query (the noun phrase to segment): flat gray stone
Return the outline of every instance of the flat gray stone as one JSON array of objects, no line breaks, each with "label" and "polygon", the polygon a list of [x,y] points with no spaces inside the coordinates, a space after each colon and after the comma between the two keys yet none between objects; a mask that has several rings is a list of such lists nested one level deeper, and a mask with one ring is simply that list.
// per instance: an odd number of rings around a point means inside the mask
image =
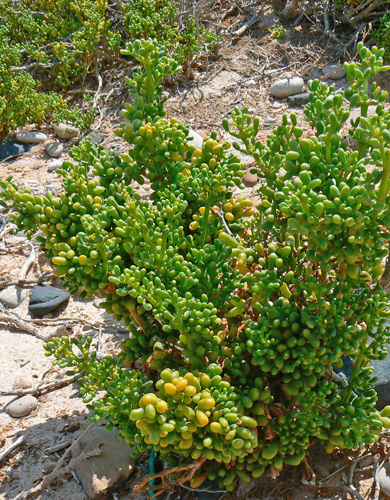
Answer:
[{"label": "flat gray stone", "polygon": [[56,135],[62,139],[67,140],[78,136],[79,132],[77,128],[67,124],[61,123],[57,125],[53,125],[54,130]]},{"label": "flat gray stone", "polygon": [[62,153],[64,148],[62,144],[58,142],[50,142],[45,144],[45,149],[48,154],[52,157],[55,158],[59,157]]},{"label": "flat gray stone", "polygon": [[330,63],[325,66],[322,70],[322,74],[330,79],[335,80],[339,80],[346,76],[346,73],[344,69],[343,64],[339,63]]},{"label": "flat gray stone", "polygon": [[37,399],[31,395],[26,395],[16,400],[11,402],[6,408],[7,413],[11,416],[15,418],[20,418],[28,415],[37,407],[38,403]]},{"label": "flat gray stone", "polygon": [[202,150],[203,141],[203,137],[198,133],[192,129],[189,129],[189,137],[192,138],[188,140],[188,143],[193,145],[196,149],[198,149]]},{"label": "flat gray stone", "polygon": [[26,291],[19,287],[15,286],[10,286],[3,290],[0,294],[0,302],[5,305],[12,308],[16,308],[26,299],[27,295]]},{"label": "flat gray stone", "polygon": [[49,172],[50,171],[54,171],[58,169],[62,168],[63,161],[61,160],[53,160],[49,162],[47,166]]},{"label": "flat gray stone", "polygon": [[306,105],[309,101],[309,97],[310,93],[302,93],[293,96],[289,96],[287,102],[290,107]]},{"label": "flat gray stone", "polygon": [[270,94],[277,98],[284,98],[289,96],[298,94],[302,91],[304,84],[304,80],[300,77],[294,77],[290,78],[287,78],[279,80],[273,83],[270,89]]},{"label": "flat gray stone", "polygon": [[30,131],[26,131],[24,132],[20,132],[16,134],[16,140],[24,144],[38,144],[46,140],[47,140],[47,138],[46,134],[39,132]]},{"label": "flat gray stone", "polygon": [[268,116],[264,119],[264,126],[269,127],[271,127],[277,124],[277,120],[274,117]]},{"label": "flat gray stone", "polygon": [[4,142],[0,142],[0,160],[6,160],[6,159],[18,156],[28,151],[29,149],[28,145],[15,142],[16,141],[2,141]]},{"label": "flat gray stone", "polygon": [[98,144],[102,142],[104,138],[105,135],[102,132],[98,131],[92,131],[88,136],[90,139],[92,144]]},{"label": "flat gray stone", "polygon": [[242,178],[242,180],[243,184],[247,187],[252,187],[256,185],[259,180],[259,178],[257,174],[253,174],[249,171],[247,171]]},{"label": "flat gray stone", "polygon": [[70,295],[67,291],[58,289],[48,285],[35,285],[30,298],[28,311],[31,315],[41,317],[48,314],[64,303],[69,299]]},{"label": "flat gray stone", "polygon": [[381,491],[387,495],[390,496],[390,463],[385,463],[381,470],[378,472],[378,476],[380,488]]},{"label": "flat gray stone", "polygon": [[74,469],[86,493],[91,500],[98,500],[104,498],[120,486],[127,480],[134,470],[136,462],[131,456],[131,448],[123,441],[119,440],[116,430],[106,431],[104,426],[100,426],[92,429],[80,440],[72,451],[72,458],[78,457],[83,453],[87,454],[93,451],[101,452],[99,455],[86,458],[80,458],[76,463]]}]

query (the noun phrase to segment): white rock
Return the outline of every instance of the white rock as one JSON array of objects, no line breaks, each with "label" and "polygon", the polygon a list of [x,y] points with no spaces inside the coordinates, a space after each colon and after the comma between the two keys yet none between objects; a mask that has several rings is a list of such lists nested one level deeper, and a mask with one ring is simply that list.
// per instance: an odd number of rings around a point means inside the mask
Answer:
[{"label": "white rock", "polygon": [[62,144],[58,142],[49,142],[45,144],[45,149],[49,156],[56,158],[60,156],[62,154],[63,150],[64,149]]},{"label": "white rock", "polygon": [[299,94],[302,90],[304,85],[304,80],[300,77],[293,77],[291,78],[287,78],[279,80],[273,83],[270,89],[270,94],[277,98],[283,98],[287,97],[291,95]]},{"label": "white rock", "polygon": [[67,140],[78,136],[79,132],[77,128],[67,124],[61,123],[57,125],[53,125],[54,130],[57,136],[65,140]]},{"label": "white rock", "polygon": [[16,141],[27,144],[38,144],[48,139],[47,138],[47,137],[44,133],[31,131],[26,131],[24,132],[20,132],[16,134]]},{"label": "white rock", "polygon": [[62,167],[63,161],[61,160],[52,160],[54,161],[50,161],[47,166],[48,167],[48,171],[53,171],[58,169]]},{"label": "white rock", "polygon": [[345,70],[344,69],[343,64],[339,63],[330,63],[325,66],[322,70],[322,74],[333,80],[338,80],[343,78],[346,74]]},{"label": "white rock", "polygon": [[0,302],[5,305],[12,308],[16,308],[26,299],[27,295],[26,291],[19,287],[15,286],[10,286],[3,290],[0,294]]},{"label": "white rock", "polygon": [[203,141],[203,137],[198,133],[192,129],[189,129],[189,137],[192,137],[192,139],[190,139],[189,138],[188,143],[191,144],[196,147],[196,148],[201,150],[202,149]]},{"label": "white rock", "polygon": [[252,88],[256,86],[256,81],[253,79],[251,79],[247,81],[243,84],[247,87],[250,88]]},{"label": "white rock", "polygon": [[390,463],[385,463],[381,470],[379,471],[378,476],[380,488],[382,492],[389,496],[390,496]]},{"label": "white rock", "polygon": [[31,395],[26,395],[12,402],[6,407],[6,411],[14,418],[20,418],[28,415],[36,408],[38,404],[38,400]]}]

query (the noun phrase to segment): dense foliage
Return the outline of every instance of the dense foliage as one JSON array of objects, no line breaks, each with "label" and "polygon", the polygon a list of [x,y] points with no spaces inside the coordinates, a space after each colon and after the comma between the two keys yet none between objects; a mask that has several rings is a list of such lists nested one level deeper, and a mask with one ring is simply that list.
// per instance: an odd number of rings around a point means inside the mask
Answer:
[{"label": "dense foliage", "polygon": [[[232,197],[232,187],[239,186],[244,166],[230,150],[230,143],[217,141],[215,133],[205,139],[201,150],[191,145],[188,127],[165,115],[161,96],[163,78],[181,69],[152,39],[128,44],[125,53],[138,59],[142,65],[128,82],[136,98],[125,106],[126,123],[116,133],[131,145],[128,152],[119,157],[87,142],[72,150],[72,162],[63,162],[63,192],[60,197],[34,195],[28,190],[20,191],[11,179],[1,182],[3,205],[11,210],[11,219],[31,237],[39,230],[37,239],[70,292],[90,298],[95,292],[106,298],[101,307],[129,326],[130,336],[122,344],[119,356],[98,360],[91,347],[91,338],[54,339],[46,345],[47,355],[54,355],[59,366],[85,372],[81,386],[81,395],[94,411],[96,420],[105,417],[135,449],[136,455],[154,447],[172,466],[207,460],[191,483],[195,487],[206,477],[220,479],[220,486],[232,491],[237,478],[246,481],[261,475],[269,464],[277,472],[286,464],[297,465],[303,460],[311,443],[319,439],[330,453],[335,447],[357,449],[376,441],[387,418],[377,412],[371,360],[385,358],[389,332],[384,322],[389,315],[388,296],[378,284],[382,259],[388,255],[390,219],[390,113],[381,105],[388,96],[370,79],[387,68],[382,66],[383,49],[359,47],[361,61],[344,65],[351,87],[341,92],[318,81],[310,82],[310,101],[304,112],[313,132],[306,138],[293,113],[272,132],[265,145],[258,141],[259,120],[237,108],[224,126],[239,141],[233,146],[254,157],[263,180],[260,190],[261,203],[256,207],[244,196]],[[348,384],[334,374],[348,355],[355,368]],[[143,201],[129,183],[151,181],[151,202]],[[356,147],[351,148],[343,135],[345,124]],[[360,117],[347,124],[352,109],[359,109]],[[367,117],[368,105],[376,105],[376,113]],[[146,372],[134,368],[136,360],[146,367]]]},{"label": "dense foliage", "polygon": [[[84,82],[89,73],[95,73],[100,61],[106,60],[113,64],[118,63],[120,45],[125,41],[151,37],[159,41],[161,48],[189,69],[196,55],[203,51],[216,50],[221,39],[214,33],[206,30],[201,23],[196,24],[192,17],[180,30],[176,20],[178,13],[177,4],[171,0],[136,0],[122,4],[126,14],[118,17],[115,32],[111,28],[112,9],[108,8],[107,0],[32,0],[26,1],[0,0],[0,43],[2,49],[0,55],[0,137],[20,126],[30,123],[40,124],[44,119],[64,120],[72,122],[82,129],[88,129],[93,121],[95,111],[90,108],[86,115],[80,108],[69,109],[66,101],[53,92],[48,93],[38,92],[44,88],[68,88],[77,83]],[[31,73],[33,69],[36,74],[35,79]]]}]

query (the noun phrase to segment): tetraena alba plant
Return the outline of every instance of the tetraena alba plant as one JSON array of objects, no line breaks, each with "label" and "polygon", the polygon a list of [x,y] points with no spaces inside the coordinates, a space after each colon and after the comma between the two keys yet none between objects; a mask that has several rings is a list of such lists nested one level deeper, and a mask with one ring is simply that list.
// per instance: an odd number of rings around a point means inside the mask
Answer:
[{"label": "tetraena alba plant", "polygon": [[[134,449],[135,456],[153,448],[169,465],[185,467],[195,463],[191,486],[199,486],[205,478],[219,479],[221,487],[233,491],[237,478],[246,482],[262,475],[269,465],[275,474],[286,465],[297,465],[304,459],[311,444],[318,439],[330,453],[337,447],[356,450],[378,440],[382,426],[390,424],[389,412],[378,413],[371,361],[386,357],[388,296],[379,285],[382,261],[388,254],[390,219],[390,113],[382,106],[388,95],[370,80],[386,68],[382,64],[383,50],[358,46],[361,61],[344,65],[351,87],[341,92],[318,81],[310,82],[310,101],[304,113],[312,130],[305,135],[294,114],[285,117],[263,145],[257,138],[260,121],[237,108],[223,125],[238,140],[233,147],[253,157],[262,180],[259,191],[261,202],[256,206],[243,195],[233,196],[231,188],[240,187],[243,166],[228,142],[218,142],[215,132],[205,139],[201,150],[191,144],[189,129],[175,118],[166,118],[161,94],[163,78],[181,70],[151,39],[127,44],[126,54],[134,56],[141,64],[128,83],[135,96],[133,104],[126,103],[123,113],[128,121],[115,133],[131,146],[121,157],[87,141],[71,151],[73,161],[62,163],[63,193],[59,196],[35,196],[28,190],[21,191],[11,180],[1,181],[2,201],[19,230],[35,235],[70,293],[90,297],[96,293],[105,298],[102,307],[128,326],[130,333],[117,357],[98,360],[91,347],[91,338],[55,338],[45,346],[48,355],[54,355],[56,364],[83,373],[80,394],[94,411],[94,421],[104,417]],[[143,201],[130,183],[151,181],[151,201]],[[350,356],[355,369],[347,383],[336,372]],[[353,109],[360,110],[359,117],[347,122]],[[354,148],[349,146],[343,131],[347,129]],[[146,372],[135,368],[136,360],[146,367]],[[368,117],[368,106],[375,106],[375,113]]]}]

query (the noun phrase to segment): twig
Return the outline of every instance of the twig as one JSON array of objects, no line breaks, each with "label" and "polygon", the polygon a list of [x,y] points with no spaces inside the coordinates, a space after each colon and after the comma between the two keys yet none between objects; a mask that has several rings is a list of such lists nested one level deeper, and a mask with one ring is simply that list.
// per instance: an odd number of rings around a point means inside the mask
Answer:
[{"label": "twig", "polygon": [[4,287],[21,285],[25,286],[29,286],[43,283],[46,281],[50,281],[52,280],[54,276],[53,274],[49,272],[44,272],[38,279],[34,280],[25,280],[21,283],[19,280],[15,281],[0,281],[0,288],[4,288]]},{"label": "twig", "polygon": [[24,436],[20,436],[19,438],[6,449],[2,452],[0,454],[0,463],[9,455],[16,449],[21,446],[25,442],[25,438]]},{"label": "twig", "polygon": [[65,441],[67,442],[63,442],[48,448],[43,451],[48,454],[55,453],[64,449],[71,445],[72,441]]},{"label": "twig", "polygon": [[18,284],[21,284],[26,278],[30,268],[33,264],[36,258],[36,254],[34,246],[30,241],[29,243],[31,250],[31,252],[28,258],[23,265],[20,271],[18,278]]},{"label": "twig", "polygon": [[47,340],[47,336],[45,335],[33,325],[28,323],[15,314],[9,311],[5,311],[3,307],[0,304],[0,322],[5,322],[7,325],[14,326],[21,330],[33,335],[38,338],[45,341]]},{"label": "twig", "polygon": [[[207,460],[205,456],[196,461],[192,464],[186,466],[176,467],[164,470],[158,473],[151,475],[146,476],[141,482],[134,487],[134,493],[141,493],[144,486],[154,479],[161,478],[165,477],[165,476],[179,472],[188,471],[188,474],[183,475],[179,480],[174,483],[174,485],[179,485],[191,480],[198,469],[200,469],[204,462]],[[155,488],[155,486],[152,487]]]},{"label": "twig", "polygon": [[251,13],[252,17],[240,28],[233,33],[235,34],[233,35],[240,36],[251,26],[255,23],[258,17],[258,15],[256,11],[253,7],[246,7],[245,9],[246,11]]},{"label": "twig", "polygon": [[21,389],[17,390],[5,391],[0,391],[0,396],[8,396],[13,395],[19,397],[28,394],[34,395],[35,396],[43,394],[50,391],[58,389],[71,384],[83,377],[84,372],[81,372],[74,375],[55,381],[43,385],[39,385],[33,388]]},{"label": "twig", "polygon": [[354,486],[345,486],[345,489],[357,498],[357,500],[364,500],[364,499],[360,493],[357,490]]}]

